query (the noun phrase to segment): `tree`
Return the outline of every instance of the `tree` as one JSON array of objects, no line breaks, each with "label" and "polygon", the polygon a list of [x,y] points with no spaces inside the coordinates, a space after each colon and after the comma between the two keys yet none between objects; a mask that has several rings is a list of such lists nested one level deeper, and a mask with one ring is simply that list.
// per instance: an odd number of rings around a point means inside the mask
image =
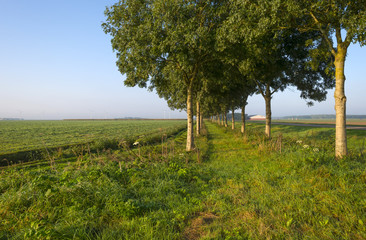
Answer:
[{"label": "tree", "polygon": [[[231,65],[229,62],[226,67],[227,71],[225,71],[227,76],[226,75],[228,88],[227,95],[227,103],[232,112],[232,129],[236,128],[235,127],[235,117],[234,113],[235,109],[241,109],[241,131],[244,135],[245,131],[245,108],[247,104],[247,100],[249,96],[257,92],[257,88],[254,82],[252,81],[245,75],[241,72],[236,64]],[[229,59],[234,59],[235,57],[233,56]]]},{"label": "tree", "polygon": [[[346,78],[344,72],[347,50],[351,43],[358,43],[363,47],[366,43],[366,0],[357,0],[351,1],[341,0],[323,1],[309,0],[297,1],[292,0],[287,3],[287,9],[292,11],[296,9],[295,16],[304,20],[298,22],[298,28],[304,31],[309,31],[316,29],[320,32],[320,37],[327,43],[328,51],[332,54],[335,71],[335,89],[334,96],[335,100],[336,124],[335,155],[338,157],[344,157],[347,153],[346,122],[346,109],[345,82]],[[332,38],[335,34],[335,44]]]},{"label": "tree", "polygon": [[[265,34],[266,39],[271,39],[272,43],[261,46],[261,49],[269,53],[263,54],[255,67],[256,70],[252,76],[258,87],[258,92],[262,95],[265,100],[266,108],[266,126],[265,133],[270,139],[271,133],[271,100],[274,93],[278,91],[282,91],[289,86],[295,86],[301,93],[301,97],[308,100],[322,101],[326,98],[327,89],[333,87],[332,80],[332,75],[329,74],[332,70],[330,66],[330,58],[317,59],[318,65],[312,69],[308,61],[312,58],[310,53],[314,46],[306,43],[309,35],[316,36],[315,32],[302,33],[293,28],[288,30],[282,30],[278,33],[274,32],[269,32],[269,36]],[[308,105],[312,106],[313,102],[309,101]]]},{"label": "tree", "polygon": [[[252,19],[257,15],[255,26],[257,31],[252,33],[250,37],[254,37],[259,32],[268,31],[268,29],[275,29],[279,31],[284,29],[295,28],[302,32],[310,32],[317,31],[319,35],[308,39],[308,43],[318,46],[312,50],[312,54],[322,57],[331,55],[332,63],[335,69],[335,92],[334,92],[336,116],[336,126],[335,153],[336,157],[344,157],[347,153],[346,122],[346,110],[345,79],[344,70],[348,47],[352,43],[358,43],[363,47],[366,43],[366,0],[360,0],[349,1],[343,0],[326,0],[322,1],[314,0],[266,0],[246,1],[232,0],[235,4],[244,5]],[[317,61],[311,61],[313,66],[317,66]]]},{"label": "tree", "polygon": [[[278,1],[247,1],[231,0],[230,13],[219,32],[222,45],[226,48],[231,45],[237,46],[239,44],[245,53],[236,57],[240,71],[246,76],[257,84],[258,92],[264,97],[266,104],[266,135],[270,138],[271,118],[271,102],[272,96],[275,92],[284,90],[288,85],[296,86],[301,92],[301,97],[307,99],[312,99],[318,101],[324,100],[326,95],[326,89],[332,87],[330,74],[333,70],[330,66],[330,57],[326,56],[319,57],[311,53],[316,45],[325,45],[321,42],[309,43],[308,39],[320,35],[315,31],[309,31],[304,33],[294,28],[282,28],[279,26],[283,20],[287,20],[288,16],[281,14],[281,9],[275,5]],[[274,19],[274,13],[278,15]]]},{"label": "tree", "polygon": [[[210,56],[213,50],[215,29],[218,20],[215,9],[220,5],[220,1],[213,1],[203,0],[197,1],[131,0],[122,0],[105,10],[107,20],[103,25],[104,31],[112,36],[112,47],[117,53],[117,65],[120,72],[126,75],[125,85],[130,86],[148,87],[155,90],[173,106],[178,102],[181,107],[181,97],[185,96],[185,108],[187,112],[187,141],[186,150],[190,151],[194,148],[193,137],[193,98],[197,88],[200,84],[198,76],[204,65],[211,60]],[[175,89],[184,89],[186,92],[179,91],[179,96],[176,95]]]}]

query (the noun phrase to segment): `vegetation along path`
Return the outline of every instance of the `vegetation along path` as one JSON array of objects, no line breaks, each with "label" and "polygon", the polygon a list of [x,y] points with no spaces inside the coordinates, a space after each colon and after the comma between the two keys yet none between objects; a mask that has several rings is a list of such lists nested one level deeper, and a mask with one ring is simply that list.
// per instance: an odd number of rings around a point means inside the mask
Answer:
[{"label": "vegetation along path", "polygon": [[[292,123],[278,122],[274,122],[273,125],[280,125],[297,126],[313,127],[322,128],[335,128],[335,125],[333,124],[320,124],[302,123]],[[362,130],[366,130],[366,127],[362,126],[357,126],[347,125],[346,128],[349,129]]]},{"label": "vegetation along path", "polygon": [[274,126],[272,140],[267,140],[263,132],[263,124],[247,123],[247,133],[244,137],[237,128],[236,131],[207,122],[201,136],[195,139],[196,148],[200,151],[185,152],[186,131],[160,132],[161,135],[140,137],[138,146],[127,139],[116,148],[106,148],[98,151],[86,150],[82,146],[49,153],[43,161],[26,165],[19,164],[0,169],[0,239],[150,239],[330,239],[366,239],[366,153],[364,145],[365,131],[349,130],[350,154],[339,160],[334,159],[334,129],[320,129],[292,126]]},{"label": "vegetation along path", "polygon": [[352,159],[335,161],[334,158],[328,158],[317,148],[315,152],[310,147],[305,149],[294,139],[286,143],[286,149],[280,147],[277,140],[265,140],[255,132],[250,132],[251,137],[245,138],[238,133],[206,121],[208,136],[208,157],[203,166],[210,168],[215,173],[209,182],[209,186],[215,186],[206,199],[202,212],[192,219],[185,232],[186,239],[266,239],[270,238],[281,239],[366,239],[365,222],[365,167],[364,160]]}]

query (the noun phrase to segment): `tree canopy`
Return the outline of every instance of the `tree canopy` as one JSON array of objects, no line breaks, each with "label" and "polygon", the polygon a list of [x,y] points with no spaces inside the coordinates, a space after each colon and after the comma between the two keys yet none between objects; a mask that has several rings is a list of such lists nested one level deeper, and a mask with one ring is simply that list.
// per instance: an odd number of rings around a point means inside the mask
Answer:
[{"label": "tree canopy", "polygon": [[[336,156],[344,156],[347,152],[345,133],[345,121],[344,66],[348,46],[352,43],[366,44],[366,0],[349,1],[341,0],[324,1],[308,0],[227,0],[223,1],[207,0],[184,1],[170,0],[121,0],[105,10],[106,22],[102,24],[104,31],[112,36],[112,47],[116,52],[118,70],[127,77],[123,83],[127,86],[146,87],[156,91],[158,95],[166,100],[171,108],[187,110],[187,125],[188,129],[186,150],[190,151],[194,148],[193,133],[193,114],[196,110],[198,121],[203,110],[207,116],[221,114],[226,117],[227,111],[239,108],[244,112],[248,96],[254,93],[260,94],[266,99],[267,117],[267,126],[270,127],[271,111],[270,102],[273,94],[293,85],[301,92],[300,97],[306,99],[310,105],[314,101],[323,101],[329,88],[336,87],[335,93],[337,122],[336,139]],[[270,128],[266,132],[270,137]],[[195,108],[193,102],[197,103]]]},{"label": "tree canopy", "polygon": [[211,60],[212,52],[214,48],[215,32],[218,20],[215,9],[220,6],[220,1],[166,1],[162,0],[146,1],[127,0],[118,2],[106,10],[107,21],[103,25],[104,31],[112,35],[112,47],[117,53],[117,65],[121,73],[127,75],[124,83],[128,86],[148,87],[155,90],[173,106],[182,100],[177,98],[176,90],[186,89],[185,94],[180,90],[179,95],[186,98],[186,107],[188,122],[187,151],[193,150],[193,122],[192,99],[200,84],[199,76],[205,64]]}]

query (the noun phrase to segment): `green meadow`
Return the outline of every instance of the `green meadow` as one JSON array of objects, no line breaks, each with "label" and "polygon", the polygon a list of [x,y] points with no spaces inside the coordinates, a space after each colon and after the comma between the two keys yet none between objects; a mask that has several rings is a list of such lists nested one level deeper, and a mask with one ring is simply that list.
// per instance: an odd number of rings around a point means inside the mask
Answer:
[{"label": "green meadow", "polygon": [[131,137],[146,133],[147,135],[179,126],[181,127],[185,125],[185,121],[179,120],[64,120],[62,121],[0,121],[0,155],[22,151],[42,149],[46,147],[57,147],[67,145],[83,144],[97,140],[119,139]]},{"label": "green meadow", "polygon": [[206,121],[201,136],[195,138],[195,151],[185,153],[186,132],[178,128],[170,132],[161,131],[154,141],[128,144],[123,142],[116,148],[105,148],[97,152],[87,151],[74,156],[70,155],[65,161],[51,162],[53,151],[42,160],[45,164],[24,165],[20,164],[3,168],[0,173],[0,239],[366,239],[366,150],[364,144],[366,131],[348,130],[349,155],[342,159],[334,159],[334,129],[273,125],[273,138],[269,140],[264,137],[264,124],[248,122],[246,135],[239,133],[239,124],[234,130]]}]

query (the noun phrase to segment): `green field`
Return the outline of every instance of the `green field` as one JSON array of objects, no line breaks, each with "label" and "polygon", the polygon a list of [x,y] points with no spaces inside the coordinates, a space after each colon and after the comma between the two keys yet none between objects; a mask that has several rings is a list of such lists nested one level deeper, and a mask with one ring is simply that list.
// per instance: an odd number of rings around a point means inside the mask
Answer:
[{"label": "green field", "polygon": [[[272,125],[272,134],[276,137],[281,135],[289,139],[293,139],[293,141],[301,141],[306,138],[308,142],[314,145],[314,147],[321,147],[325,149],[322,149],[330,152],[334,150],[335,128],[322,128],[303,126]],[[366,130],[351,130],[347,130],[348,147],[350,151],[355,151],[357,152],[362,151],[366,153]],[[251,130],[259,131],[264,128],[265,125],[262,123],[258,123],[252,122],[247,124]],[[237,122],[237,128],[240,128],[239,124]]]},{"label": "green field", "polygon": [[75,120],[73,121],[0,121],[0,155],[25,151],[43,149],[46,147],[52,148],[62,146],[79,144],[91,142],[95,140],[119,139],[120,140],[145,134],[147,135],[168,130],[173,128],[185,126],[186,122],[183,120],[83,120]]},{"label": "green field", "polygon": [[334,159],[334,129],[273,125],[273,137],[270,141],[264,137],[264,124],[248,123],[246,136],[239,133],[239,123],[235,131],[206,121],[206,126],[201,136],[195,138],[196,150],[190,153],[185,152],[186,133],[170,134],[156,142],[139,146],[122,146],[117,149],[106,149],[101,152],[72,157],[51,167],[47,165],[35,165],[30,167],[19,165],[0,170],[0,239],[366,239],[366,150],[364,144],[366,131],[348,130],[349,155],[342,159]]},{"label": "green field", "polygon": [[[297,119],[292,120],[288,119],[276,119],[271,121],[276,122],[295,123],[317,124],[335,124],[335,119]],[[346,122],[347,125],[358,125],[362,126],[366,125],[366,119],[347,119]]]}]

